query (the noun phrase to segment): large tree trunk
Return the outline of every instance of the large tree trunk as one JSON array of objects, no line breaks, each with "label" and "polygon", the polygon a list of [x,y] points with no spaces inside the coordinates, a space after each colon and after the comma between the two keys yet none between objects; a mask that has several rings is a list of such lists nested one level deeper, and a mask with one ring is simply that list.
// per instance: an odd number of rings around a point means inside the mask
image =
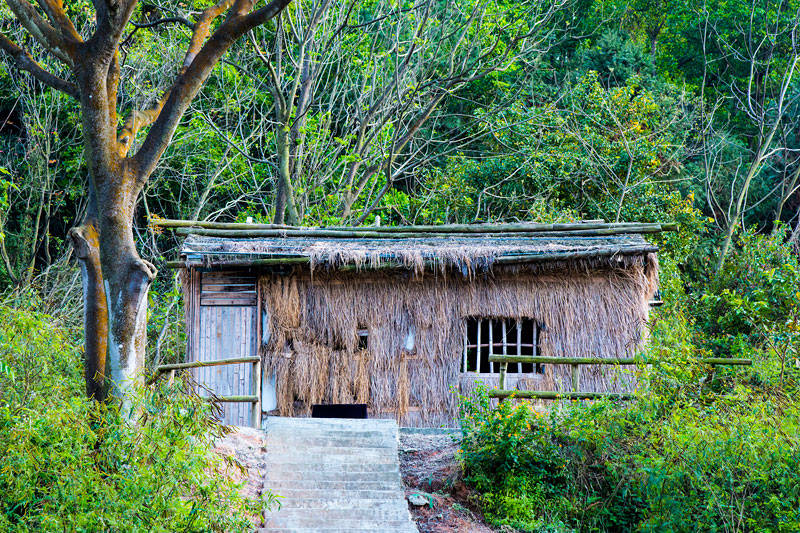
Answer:
[{"label": "large tree trunk", "polygon": [[152,264],[140,258],[135,246],[133,231],[133,219],[135,203],[139,192],[134,174],[122,169],[119,175],[103,177],[100,198],[109,200],[99,202],[99,254],[103,277],[103,286],[108,308],[108,357],[107,374],[111,381],[114,396],[125,398],[132,386],[142,382],[145,356],[148,289],[156,274],[156,269]]},{"label": "large tree trunk", "polygon": [[[84,223],[69,232],[81,265],[84,292],[85,376],[88,395],[101,402],[110,394],[125,401],[132,387],[143,380],[146,338],[147,292],[156,272],[153,265],[141,259],[137,253],[132,229],[135,202],[138,192],[137,181],[132,173],[120,170],[117,175],[90,176],[90,205]],[[98,195],[93,193],[96,183],[100,183]],[[127,403],[123,401],[123,407],[127,412]]]},{"label": "large tree trunk", "polygon": [[276,224],[288,223],[290,225],[298,225],[298,215],[294,200],[291,177],[291,160],[292,155],[291,150],[288,125],[282,125],[277,128],[276,137],[277,153],[279,162],[278,167],[278,177],[276,185],[275,214],[273,222]]}]

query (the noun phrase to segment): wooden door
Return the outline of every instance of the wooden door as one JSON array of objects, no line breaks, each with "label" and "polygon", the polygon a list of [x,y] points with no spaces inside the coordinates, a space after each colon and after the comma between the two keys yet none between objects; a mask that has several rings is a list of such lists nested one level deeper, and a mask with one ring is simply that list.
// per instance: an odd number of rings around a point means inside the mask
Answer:
[{"label": "wooden door", "polygon": [[[208,361],[257,356],[257,304],[255,275],[250,274],[218,272],[199,274],[199,304],[196,308],[199,315],[195,323],[196,360]],[[262,377],[256,375],[260,366],[252,363],[236,363],[198,368],[195,377],[200,387],[200,394],[207,396],[212,393],[220,398],[258,396],[258,387],[256,383]],[[251,426],[254,421],[254,408],[260,413],[260,402],[246,401],[227,401],[223,403],[224,409],[223,422],[230,425]]]}]

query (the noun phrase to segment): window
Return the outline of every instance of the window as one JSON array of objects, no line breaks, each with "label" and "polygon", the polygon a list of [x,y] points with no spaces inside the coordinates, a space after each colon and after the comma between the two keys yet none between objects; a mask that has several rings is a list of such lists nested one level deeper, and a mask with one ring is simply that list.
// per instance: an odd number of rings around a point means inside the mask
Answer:
[{"label": "window", "polygon": [[[461,371],[469,373],[500,373],[500,363],[491,363],[488,355],[518,355],[533,356],[538,355],[538,346],[540,326],[534,320],[526,318],[520,319],[496,317],[467,317]],[[507,373],[544,373],[543,365],[528,363],[509,363],[507,367]]]},{"label": "window", "polygon": [[361,327],[357,329],[358,342],[357,346],[359,350],[366,350],[368,347],[368,328]]}]

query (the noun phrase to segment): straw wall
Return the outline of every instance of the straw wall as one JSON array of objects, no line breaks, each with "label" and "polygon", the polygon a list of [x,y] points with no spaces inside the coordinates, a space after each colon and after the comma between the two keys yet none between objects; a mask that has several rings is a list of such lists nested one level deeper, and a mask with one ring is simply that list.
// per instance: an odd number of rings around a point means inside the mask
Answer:
[{"label": "straw wall", "polygon": [[[268,314],[262,349],[266,374],[277,374],[278,411],[282,415],[307,415],[312,403],[368,403],[371,416],[396,416],[401,424],[431,426],[454,423],[458,401],[450,389],[453,385],[465,392],[474,385],[469,377],[460,375],[463,340],[464,316],[531,318],[545,325],[540,338],[540,355],[630,357],[644,336],[649,300],[656,287],[657,267],[653,253],[645,257],[628,258],[616,268],[583,263],[494,269],[493,275],[471,277],[428,273],[420,277],[407,272],[308,273],[299,269],[291,274],[265,274],[260,280],[264,308]],[[613,367],[588,366],[582,367],[581,390],[612,391],[628,390],[633,386],[631,374]],[[519,388],[542,390],[570,390],[570,367],[546,365],[544,376],[519,381]],[[359,349],[358,328],[368,329],[367,349]],[[410,351],[407,346],[410,331],[415,339]]]}]

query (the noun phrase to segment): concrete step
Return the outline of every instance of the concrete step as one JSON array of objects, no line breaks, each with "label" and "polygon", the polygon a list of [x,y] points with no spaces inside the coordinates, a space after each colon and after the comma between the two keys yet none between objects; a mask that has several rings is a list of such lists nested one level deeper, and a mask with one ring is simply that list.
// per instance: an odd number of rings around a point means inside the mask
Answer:
[{"label": "concrete step", "polygon": [[312,456],[307,458],[301,455],[295,454],[289,454],[285,455],[277,454],[267,454],[267,460],[270,465],[274,465],[279,467],[285,465],[297,465],[302,468],[304,465],[306,470],[316,469],[318,467],[339,467],[345,469],[357,470],[362,465],[369,465],[370,469],[375,468],[379,470],[385,465],[390,466],[396,464],[396,459],[390,456],[365,454],[361,455],[355,454],[344,455]]},{"label": "concrete step", "polygon": [[417,528],[413,524],[408,524],[404,521],[399,521],[395,522],[388,522],[380,525],[370,524],[365,527],[340,527],[336,526],[330,527],[323,527],[317,526],[309,528],[298,528],[296,527],[286,528],[278,526],[274,527],[264,527],[257,530],[260,533],[418,533]]},{"label": "concrete step", "polygon": [[359,455],[363,457],[394,457],[397,453],[397,448],[392,448],[384,447],[362,448],[355,446],[317,446],[317,442],[309,442],[304,446],[290,447],[266,446],[266,450],[267,454],[278,456],[291,456],[306,457],[310,459],[324,459],[328,457],[353,456]]},{"label": "concrete step", "polygon": [[286,497],[286,500],[282,500],[282,508],[278,511],[274,511],[275,517],[290,510],[297,510],[306,511],[323,509],[327,511],[368,511],[364,516],[380,516],[384,513],[397,514],[401,516],[408,511],[408,504],[403,500],[389,500],[378,498],[364,498],[324,497],[314,497],[309,495],[305,497]]},{"label": "concrete step", "polygon": [[312,444],[316,447],[325,448],[333,448],[345,446],[372,449],[393,449],[397,448],[397,441],[395,436],[391,435],[369,436],[361,436],[357,434],[346,434],[334,432],[328,432],[328,435],[299,435],[295,434],[289,435],[271,435],[264,439],[265,445],[269,448],[276,446],[284,446],[288,447],[301,446]]},{"label": "concrete step", "polygon": [[292,462],[274,462],[268,458],[267,467],[267,472],[283,472],[298,471],[303,472],[308,475],[312,475],[316,472],[328,473],[333,472],[356,473],[378,473],[399,472],[399,465],[390,463],[365,463],[361,464],[353,462],[333,462],[320,464],[303,462],[298,462],[299,459]]},{"label": "concrete step", "polygon": [[303,490],[350,491],[395,491],[397,487],[397,482],[393,479],[390,481],[349,481],[335,480],[331,481],[327,480],[323,481],[319,480],[296,480],[272,479],[264,483],[264,487],[277,494],[283,495],[290,489]]},{"label": "concrete step", "polygon": [[333,491],[328,489],[316,488],[295,488],[289,489],[285,488],[279,491],[273,489],[273,492],[284,498],[286,505],[297,500],[336,501],[373,500],[377,502],[391,502],[393,501],[402,502],[406,507],[404,495],[395,490],[387,489],[367,489],[345,490]]},{"label": "concrete step", "polygon": [[269,417],[265,423],[264,428],[269,432],[282,429],[300,430],[311,428],[322,430],[339,429],[358,431],[397,431],[398,426],[395,420],[391,419],[346,419],[324,418],[302,418],[280,417]]},{"label": "concrete step", "polygon": [[322,506],[315,507],[311,506],[305,506],[301,508],[284,508],[266,513],[267,525],[281,525],[285,527],[289,523],[295,524],[299,527],[311,527],[314,523],[319,524],[330,523],[341,528],[342,522],[367,521],[375,521],[379,523],[390,521],[400,521],[409,517],[408,507],[402,508],[394,506],[377,509],[366,508],[328,509]]},{"label": "concrete step", "polygon": [[399,469],[381,472],[371,471],[366,472],[362,471],[344,471],[340,469],[332,469],[328,471],[314,470],[310,471],[294,469],[278,469],[271,465],[265,475],[265,481],[285,481],[289,482],[298,481],[307,482],[311,481],[330,482],[346,482],[357,483],[361,482],[372,483],[378,482],[387,483],[400,483]]},{"label": "concrete step", "polygon": [[411,533],[417,531],[410,517],[399,470],[397,428],[395,420],[299,419],[270,417],[266,423],[264,488],[281,497],[281,508],[265,514],[263,532],[284,533],[352,533],[356,532],[387,533]]}]

